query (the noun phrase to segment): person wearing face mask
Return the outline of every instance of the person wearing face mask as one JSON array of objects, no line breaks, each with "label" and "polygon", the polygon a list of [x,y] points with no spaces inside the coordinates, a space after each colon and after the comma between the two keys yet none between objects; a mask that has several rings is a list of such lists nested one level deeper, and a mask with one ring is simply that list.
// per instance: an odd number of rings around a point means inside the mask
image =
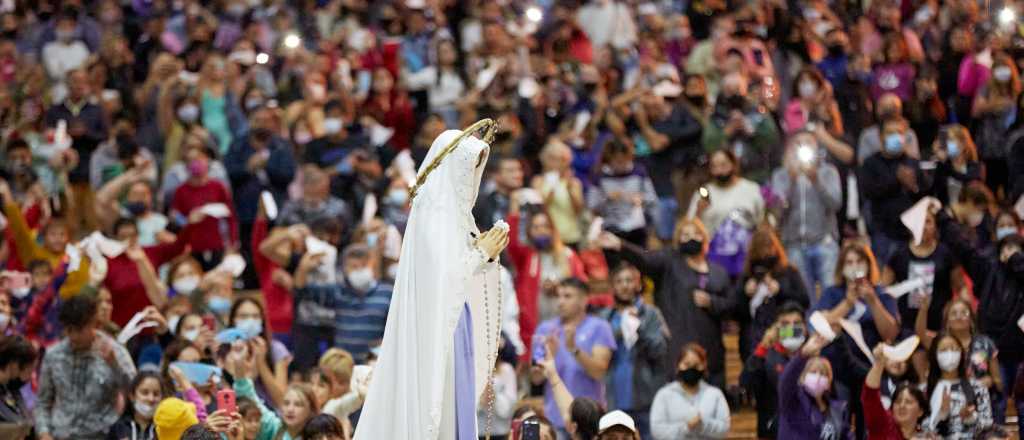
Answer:
[{"label": "person wearing face mask", "polygon": [[[871,125],[860,132],[856,148],[856,165],[862,165],[870,157],[885,149],[885,136],[882,132],[886,123],[895,120],[902,120],[904,115],[903,102],[899,97],[891,93],[886,93],[876,100],[875,113]],[[904,133],[903,151],[908,158],[921,159],[918,137],[915,131],[908,126]]]},{"label": "person wearing face mask", "polygon": [[275,223],[280,226],[289,226],[297,224],[313,225],[320,221],[328,219],[337,222],[342,230],[353,224],[353,212],[348,203],[330,193],[330,177],[326,171],[314,165],[303,165],[301,181],[302,193],[301,198],[288,200],[282,205]]},{"label": "person wearing face mask", "polygon": [[31,379],[40,356],[37,350],[25,337],[15,335],[0,336],[0,424],[14,424],[30,428],[33,422],[31,415],[26,406],[21,390]]},{"label": "person wearing face mask", "polygon": [[1020,111],[1018,101],[1022,91],[1022,86],[1015,60],[1006,54],[993,55],[992,76],[975,97],[970,115],[978,122],[975,129],[978,152],[985,165],[985,184],[997,194],[1003,188],[1007,189],[1009,179],[1007,161],[1009,154],[1008,148],[1012,145],[1007,140],[1011,128],[1010,123],[1014,115]]},{"label": "person wearing face mask", "polygon": [[110,429],[106,438],[113,440],[156,440],[156,433],[153,418],[157,406],[167,395],[166,387],[158,373],[150,371],[143,371],[138,374],[127,389],[130,404],[126,406],[124,414]]},{"label": "person wearing face mask", "polygon": [[940,241],[934,216],[926,215],[920,242],[912,240],[897,248],[883,270],[880,282],[882,286],[890,286],[921,278],[923,284],[897,300],[901,324],[901,333],[907,335],[913,332],[916,317],[927,300],[931,305],[924,311],[927,315],[927,328],[932,331],[939,331],[942,321],[942,312],[948,301],[953,298],[952,282],[957,273],[953,270],[958,263],[951,250]]},{"label": "person wearing face mask", "polygon": [[340,166],[349,152],[358,147],[368,143],[368,138],[361,134],[350,134],[345,124],[343,117],[345,112],[342,102],[337,100],[330,100],[324,106],[325,118],[323,122],[323,136],[312,140],[306,146],[302,161],[304,163],[312,163],[324,168]]},{"label": "person wearing face mask", "polygon": [[971,182],[964,187],[960,193],[959,198],[949,205],[952,217],[963,228],[962,230],[969,243],[985,254],[993,254],[995,245],[999,242],[993,240],[996,227],[991,215],[996,204],[995,195],[981,182]]},{"label": "person wearing face mask", "polygon": [[734,294],[736,305],[734,315],[741,325],[740,354],[742,359],[746,359],[769,327],[773,325],[783,304],[790,302],[795,302],[805,308],[809,307],[811,298],[798,271],[789,264],[787,257],[772,227],[767,224],[757,227],[751,240],[745,266]]},{"label": "person wearing face mask", "polygon": [[974,284],[974,290],[980,300],[978,307],[978,332],[987,335],[994,341],[999,354],[998,361],[1001,378],[1016,378],[1018,368],[1024,360],[1024,334],[1016,322],[1024,311],[1024,255],[1021,251],[1024,239],[1019,233],[1008,235],[998,242],[993,251],[979,248],[972,244],[964,232],[964,227],[952,219],[956,209],[944,209],[934,204],[930,209],[936,214],[943,243],[950,248],[959,260]]},{"label": "person wearing face mask", "polygon": [[828,84],[822,74],[814,68],[808,67],[798,73],[793,83],[792,97],[784,112],[783,119],[783,127],[787,134],[803,129],[811,130],[809,126],[821,125],[837,137],[843,133],[838,105],[832,97]]},{"label": "person wearing face mask", "polygon": [[266,316],[263,305],[255,298],[251,297],[243,297],[235,300],[229,313],[228,327],[237,329],[249,337],[248,344],[248,349],[252,351],[256,358],[257,376],[254,381],[257,393],[263,400],[281,405],[287,382],[282,374],[287,371],[287,364],[291,359],[291,354],[282,342],[272,338],[269,329],[265,326]]},{"label": "person wearing face mask", "polygon": [[884,143],[883,150],[867,158],[858,171],[859,192],[868,202],[870,209],[868,227],[871,234],[872,249],[877,257],[879,264],[885,265],[897,247],[911,238],[910,232],[902,223],[898,214],[907,210],[919,199],[928,193],[932,186],[933,173],[924,173],[918,160],[908,156],[903,148],[906,143],[908,129],[907,122],[902,119],[891,119],[883,122],[881,132]]},{"label": "person wearing face mask", "polygon": [[764,112],[763,107],[754,105],[747,99],[748,87],[748,79],[741,73],[730,73],[722,79],[722,91],[717,99],[714,110],[705,129],[703,140],[705,148],[710,151],[730,151],[735,155],[750,179],[762,184],[768,177],[773,159],[771,153],[781,142],[780,132],[774,118]]},{"label": "person wearing face mask", "polygon": [[[300,318],[305,306],[318,311],[316,316],[330,316],[333,333],[328,339],[334,341],[333,345],[348,351],[358,363],[365,362],[371,347],[379,344],[382,339],[392,296],[392,286],[379,281],[371,265],[371,250],[363,244],[352,244],[342,252],[342,271],[344,275],[344,283],[311,283],[310,273],[321,266],[323,254],[306,253],[302,256],[294,275],[295,299],[297,312],[296,323],[308,321]],[[314,366],[320,353],[305,351],[304,346],[313,344],[307,343],[304,334],[293,332],[293,343],[296,348],[296,364],[300,369],[304,365]]]},{"label": "person wearing face mask", "polygon": [[796,302],[787,302],[782,305],[772,326],[768,328],[752,354],[746,359],[740,379],[740,384],[755,396],[757,416],[757,437],[763,439],[776,438],[778,426],[777,422],[779,374],[792,357],[798,352],[806,340],[808,333],[803,315],[806,309]]},{"label": "person wearing face mask", "polygon": [[735,308],[735,301],[731,292],[732,284],[724,269],[707,258],[709,236],[699,220],[691,218],[682,218],[677,224],[674,246],[651,252],[627,242],[607,232],[601,234],[597,242],[602,248],[622,252],[624,258],[654,279],[656,287],[654,303],[664,314],[670,333],[667,359],[678,358],[680,347],[689,342],[697,342],[708,351],[707,378],[708,382],[720,388],[724,387],[725,350],[722,340],[721,326],[723,318]]},{"label": "person wearing face mask", "polygon": [[710,154],[710,169],[712,180],[705,187],[708,196],[692,197],[688,215],[699,217],[707,227],[711,239],[709,255],[712,260],[726,268],[730,277],[736,277],[741,273],[752,230],[763,218],[765,211],[765,203],[758,184],[740,176],[740,162],[731,150],[717,150]]},{"label": "person wearing face mask", "polygon": [[724,438],[730,427],[730,411],[724,395],[720,389],[704,381],[707,367],[707,353],[698,343],[690,343],[682,347],[674,380],[660,389],[654,397],[651,410],[651,426],[652,438],[656,440],[690,440]]},{"label": "person wearing face mask", "polygon": [[[189,179],[175,190],[169,205],[172,217],[178,226],[192,225],[194,228],[187,241],[193,255],[200,263],[204,270],[212,269],[219,263],[226,249],[238,242],[238,222],[234,209],[234,203],[228,189],[221,182],[211,179],[209,174],[211,157],[207,155],[209,150],[192,150],[188,164]],[[199,208],[214,203],[226,204],[230,214],[225,218],[216,218],[203,214]]]},{"label": "person wearing face mask", "polygon": [[[555,287],[558,281],[570,277],[587,280],[582,261],[576,252],[561,241],[560,234],[546,210],[540,210],[531,214],[522,212],[522,194],[517,192],[512,193],[507,221],[510,227],[507,253],[512,265],[516,269],[514,282],[516,295],[520,308],[520,339],[527,345],[526,353],[530,352],[534,331],[540,321],[553,317],[556,313]],[[525,235],[520,231],[525,227]]]},{"label": "person wearing face mask", "polygon": [[930,397],[931,415],[926,423],[931,430],[948,439],[973,439],[982,431],[992,425],[993,421],[988,390],[980,381],[968,377],[967,372],[968,359],[964,354],[964,348],[957,339],[946,332],[938,336],[929,351],[928,393]]},{"label": "person wearing face mask", "polygon": [[642,288],[640,271],[628,263],[621,263],[611,275],[615,307],[599,312],[599,316],[611,323],[616,340],[616,346],[606,383],[608,408],[623,410],[633,418],[641,435],[649,438],[649,410],[652,398],[656,391],[664,382],[666,375],[662,360],[668,350],[668,339],[669,331],[660,310],[655,306],[645,303],[640,296]]},{"label": "person wearing face mask", "polygon": [[[63,79],[69,71],[84,66],[90,54],[90,49],[81,38],[77,31],[78,25],[78,11],[70,8],[56,17],[52,40],[43,45],[40,59],[51,78]],[[62,86],[58,88],[62,96],[68,90]]]},{"label": "person wearing face mask", "polygon": [[819,353],[829,342],[818,334],[813,334],[799,351],[795,352],[791,359],[786,365],[779,378],[778,439],[835,439],[852,440],[854,436],[849,424],[847,402],[837,398],[833,385],[833,367],[831,362]]},{"label": "person wearing face mask", "polygon": [[936,165],[933,191],[937,199],[944,204],[948,204],[952,201],[958,200],[961,192],[969,183],[981,179],[982,167],[979,161],[978,153],[969,131],[962,125],[956,124],[943,127],[932,149]]},{"label": "person wearing face mask", "polygon": [[930,409],[927,398],[915,383],[902,383],[897,385],[893,393],[891,410],[885,405],[880,390],[884,379],[883,374],[889,361],[886,357],[882,349],[879,345],[873,353],[875,361],[867,375],[861,393],[861,399],[864,410],[869,440],[909,440],[928,432],[925,422],[929,417]]},{"label": "person wearing face mask", "polygon": [[1004,208],[996,215],[995,243],[1011,235],[1018,234],[1022,229],[1022,223],[1019,217],[1014,211]]}]

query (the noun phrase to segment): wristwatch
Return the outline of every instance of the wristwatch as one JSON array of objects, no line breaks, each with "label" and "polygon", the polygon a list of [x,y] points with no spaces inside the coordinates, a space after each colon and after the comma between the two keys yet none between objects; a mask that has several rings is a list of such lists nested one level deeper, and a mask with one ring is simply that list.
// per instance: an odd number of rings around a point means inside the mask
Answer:
[{"label": "wristwatch", "polygon": [[574,358],[579,356],[580,350],[578,347],[573,350],[572,350],[571,354],[572,354]]}]

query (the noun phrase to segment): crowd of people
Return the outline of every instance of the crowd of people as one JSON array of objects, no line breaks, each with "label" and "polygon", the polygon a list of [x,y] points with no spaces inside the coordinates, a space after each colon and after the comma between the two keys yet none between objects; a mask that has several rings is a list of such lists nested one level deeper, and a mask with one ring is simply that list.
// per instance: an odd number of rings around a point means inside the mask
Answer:
[{"label": "crowd of people", "polygon": [[[0,1],[0,438],[52,440],[83,439],[351,439],[383,337],[417,173],[435,137],[487,117],[499,122],[473,216],[481,232],[505,220],[511,241],[501,256],[504,297],[500,353],[477,410],[480,438],[523,440],[665,440],[725,438],[735,412],[748,405],[756,410],[758,439],[1003,439],[1014,429],[1007,416],[1024,412],[1024,85],[1024,2],[1009,0],[814,0],[318,1],[248,0]],[[727,383],[723,335],[735,335],[743,364],[739,383]]]}]

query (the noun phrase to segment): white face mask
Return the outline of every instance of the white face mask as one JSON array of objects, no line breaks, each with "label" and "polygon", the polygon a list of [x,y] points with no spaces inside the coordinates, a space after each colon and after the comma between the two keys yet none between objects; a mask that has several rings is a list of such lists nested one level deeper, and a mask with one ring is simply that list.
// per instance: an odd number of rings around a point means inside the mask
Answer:
[{"label": "white face mask", "polygon": [[937,359],[940,369],[946,372],[951,372],[956,370],[959,366],[961,355],[961,351],[951,350],[941,351],[937,354]]},{"label": "white face mask", "polygon": [[355,270],[347,274],[347,279],[351,287],[360,291],[365,291],[372,287],[376,281],[372,269],[369,267]]},{"label": "white face mask", "polygon": [[262,332],[263,323],[260,319],[254,318],[247,318],[245,319],[238,319],[235,323],[235,328],[242,331],[252,337],[259,336]]},{"label": "white face mask", "polygon": [[342,122],[340,118],[326,118],[323,122],[323,127],[326,134],[331,135],[336,134],[340,132],[342,128]]},{"label": "white face mask", "polygon": [[863,278],[867,276],[867,269],[860,265],[852,265],[844,268],[843,274],[847,281],[851,282]]},{"label": "white face mask", "polygon": [[801,98],[810,98],[814,96],[817,92],[817,86],[814,82],[810,81],[801,81],[798,86],[798,92]]},{"label": "white face mask", "polygon": [[200,277],[193,275],[177,279],[171,284],[177,294],[190,294],[198,288],[200,281]]},{"label": "white face mask", "polygon": [[5,313],[0,313],[0,330],[5,330],[10,322],[11,318],[9,314]]},{"label": "white face mask", "polygon": [[993,77],[998,81],[1003,83],[1007,82],[1011,79],[1012,73],[1010,68],[1006,66],[1000,66],[993,69]]},{"label": "white face mask", "polygon": [[14,297],[21,299],[26,297],[31,291],[32,287],[24,287],[20,288],[12,289],[12,293]]},{"label": "white face mask", "polygon": [[996,232],[996,236],[997,240],[1001,240],[1006,237],[1017,233],[1018,231],[1016,227],[1011,226],[1007,227],[999,227]]},{"label": "white face mask", "polygon": [[783,347],[789,352],[793,352],[797,350],[805,343],[806,337],[804,336],[797,336],[793,337],[783,338],[780,342]]},{"label": "white face mask", "polygon": [[180,320],[181,316],[177,315],[173,315],[169,317],[168,318],[168,328],[172,335],[176,333],[177,326]]},{"label": "white face mask", "polygon": [[196,341],[199,335],[200,331],[199,329],[194,329],[192,330],[184,331],[182,334],[182,338],[193,342]]},{"label": "white face mask", "polygon": [[133,402],[134,410],[147,419],[151,419],[155,411],[155,407],[141,402]]}]

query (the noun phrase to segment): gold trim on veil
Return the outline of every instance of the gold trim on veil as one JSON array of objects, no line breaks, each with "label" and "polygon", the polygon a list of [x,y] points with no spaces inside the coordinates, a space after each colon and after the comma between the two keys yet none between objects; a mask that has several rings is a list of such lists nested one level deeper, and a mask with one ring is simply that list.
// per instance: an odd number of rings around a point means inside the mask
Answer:
[{"label": "gold trim on veil", "polygon": [[419,189],[425,182],[430,173],[440,165],[443,159],[455,149],[466,137],[485,129],[482,141],[488,145],[492,142],[497,129],[497,124],[493,119],[486,118],[478,121],[465,129],[442,150],[424,169],[422,173],[418,176],[414,185],[410,187],[410,199],[414,199]]}]

